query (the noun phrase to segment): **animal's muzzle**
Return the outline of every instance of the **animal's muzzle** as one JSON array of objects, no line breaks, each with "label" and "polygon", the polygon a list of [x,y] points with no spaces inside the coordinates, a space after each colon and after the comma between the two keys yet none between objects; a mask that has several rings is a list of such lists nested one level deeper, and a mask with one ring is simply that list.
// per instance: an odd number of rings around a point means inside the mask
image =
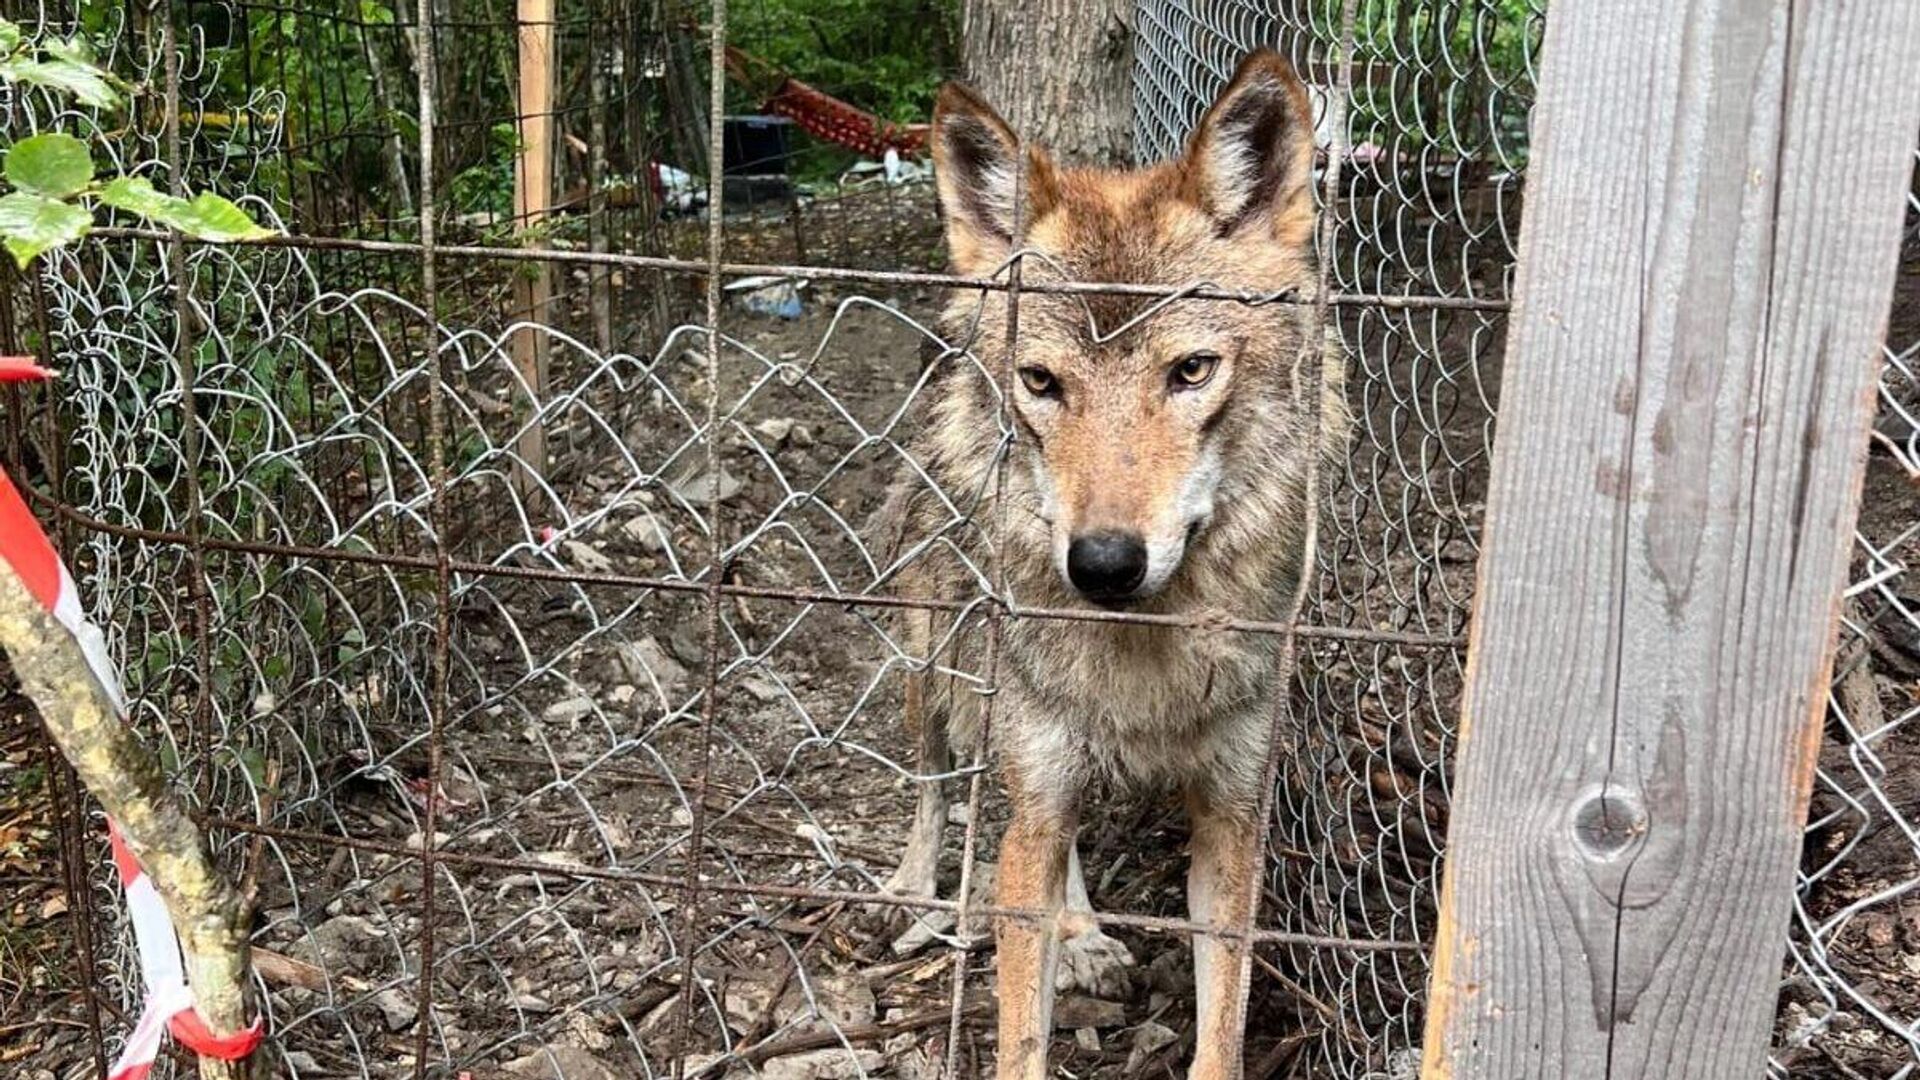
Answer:
[{"label": "animal's muzzle", "polygon": [[1148,549],[1140,535],[1116,531],[1100,531],[1075,536],[1070,543],[1066,559],[1068,576],[1073,586],[1090,599],[1100,604],[1114,604],[1128,599],[1146,578],[1149,562]]}]

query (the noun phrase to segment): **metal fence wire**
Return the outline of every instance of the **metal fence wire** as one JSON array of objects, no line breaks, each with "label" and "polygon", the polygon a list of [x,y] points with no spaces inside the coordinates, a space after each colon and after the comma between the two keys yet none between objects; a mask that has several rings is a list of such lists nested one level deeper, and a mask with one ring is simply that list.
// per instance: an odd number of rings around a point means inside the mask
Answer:
[{"label": "metal fence wire", "polygon": [[[998,584],[991,544],[890,545],[870,522],[895,477],[948,510],[951,534],[991,533],[968,491],[941,490],[910,446],[930,362],[981,364],[937,317],[952,295],[929,185],[856,174],[804,182],[795,198],[701,209],[649,177],[703,134],[673,121],[709,95],[731,20],[749,35],[784,9],[587,0],[554,16],[561,208],[531,236],[513,228],[514,16],[487,0],[355,5],[171,2],[74,10],[44,0],[25,20],[40,34],[87,33],[116,72],[149,89],[105,146],[118,169],[222,191],[287,233],[274,244],[217,248],[119,226],[0,288],[0,346],[41,348],[62,377],[56,394],[11,405],[8,462],[54,525],[124,669],[137,726],[202,813],[222,859],[257,898],[256,958],[275,1074],[302,1077],[975,1076],[992,1062],[991,863],[1008,809],[976,747],[947,774],[923,775],[900,717],[907,675],[927,670],[991,702],[997,629],[1007,620],[1080,617],[1024,607]],[[1523,185],[1542,0],[1140,0],[1136,13],[1136,145],[1144,159],[1172,153],[1247,48],[1277,46],[1317,89],[1332,293],[1321,308],[1346,354],[1353,440],[1324,486],[1318,572],[1302,615],[1269,833],[1246,1057],[1250,1076],[1415,1077],[1448,777]],[[1920,197],[1915,201],[1890,328],[1877,431],[1783,980],[1773,1074],[1907,1078],[1920,1058],[1920,589],[1907,570],[1920,550]],[[1193,1041],[1180,820],[1160,801],[1097,793],[1080,842],[1104,944],[1060,1002],[1055,1065],[1073,1076],[1177,1076]],[[40,1006],[79,1032],[28,1065],[83,1076],[118,1049],[138,973],[88,806],[72,791],[54,800],[76,897],[71,965]],[[884,896],[923,782],[956,794],[937,898]],[[901,634],[891,580],[913,559],[964,560],[972,591],[928,607],[932,647]],[[29,92],[7,103],[11,131],[104,122]],[[1231,612],[1175,618],[1194,633],[1288,633]],[[516,361],[536,346],[547,354],[544,389]],[[527,280],[545,275],[551,297],[529,307]],[[771,273],[773,294],[727,286]]]}]

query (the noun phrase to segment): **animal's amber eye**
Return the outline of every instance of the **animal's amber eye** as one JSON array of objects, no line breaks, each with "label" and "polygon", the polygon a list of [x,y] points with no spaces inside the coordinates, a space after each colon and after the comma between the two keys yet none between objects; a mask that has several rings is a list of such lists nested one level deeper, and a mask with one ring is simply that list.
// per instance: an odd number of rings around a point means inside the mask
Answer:
[{"label": "animal's amber eye", "polygon": [[1044,368],[1033,366],[1019,367],[1018,374],[1022,384],[1029,393],[1039,397],[1056,397],[1059,393],[1059,385],[1053,374]]},{"label": "animal's amber eye", "polygon": [[1180,360],[1171,368],[1171,382],[1176,389],[1193,389],[1203,386],[1212,378],[1221,360],[1217,354],[1207,353],[1194,353]]}]

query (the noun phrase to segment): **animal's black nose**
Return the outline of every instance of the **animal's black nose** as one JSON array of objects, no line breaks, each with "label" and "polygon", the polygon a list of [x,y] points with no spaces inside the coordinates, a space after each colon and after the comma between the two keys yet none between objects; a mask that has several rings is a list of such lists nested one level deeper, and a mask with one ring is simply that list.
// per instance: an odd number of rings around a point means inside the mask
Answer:
[{"label": "animal's black nose", "polygon": [[1134,591],[1145,578],[1148,564],[1148,552],[1143,540],[1135,534],[1101,530],[1072,538],[1067,555],[1068,575],[1073,585],[1092,600],[1105,602],[1123,599]]}]

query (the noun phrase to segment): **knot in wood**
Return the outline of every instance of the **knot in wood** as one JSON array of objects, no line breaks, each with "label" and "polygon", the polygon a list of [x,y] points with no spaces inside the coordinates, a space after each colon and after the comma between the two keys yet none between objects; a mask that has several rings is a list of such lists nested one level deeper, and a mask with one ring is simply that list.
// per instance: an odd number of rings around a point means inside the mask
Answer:
[{"label": "knot in wood", "polygon": [[1574,816],[1574,832],[1577,843],[1592,858],[1612,858],[1638,844],[1647,833],[1648,817],[1645,808],[1636,796],[1623,792],[1604,792],[1589,797],[1577,807]]}]

